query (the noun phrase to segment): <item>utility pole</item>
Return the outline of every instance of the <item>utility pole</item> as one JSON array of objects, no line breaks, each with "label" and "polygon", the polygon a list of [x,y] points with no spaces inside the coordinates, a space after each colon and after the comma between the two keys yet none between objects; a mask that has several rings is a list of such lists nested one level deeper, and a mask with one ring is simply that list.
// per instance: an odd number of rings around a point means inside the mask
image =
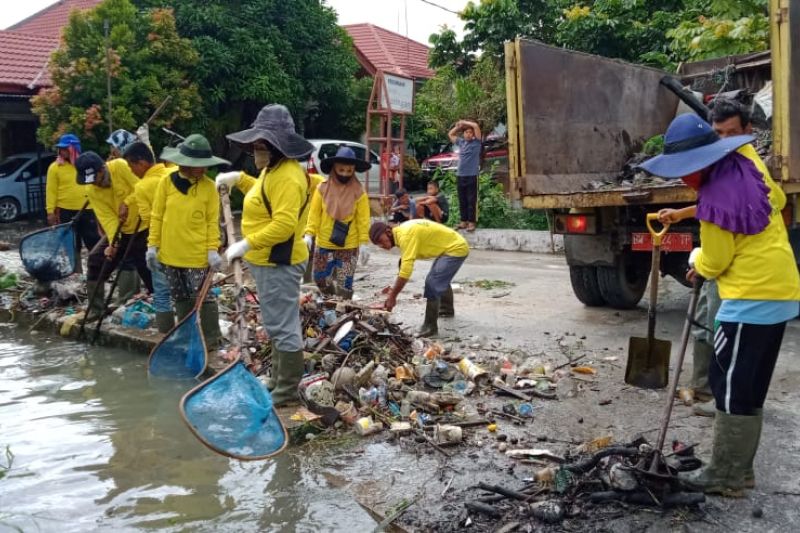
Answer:
[{"label": "utility pole", "polygon": [[110,40],[109,36],[110,26],[108,19],[104,20],[104,30],[106,54],[107,93],[107,113],[108,119],[109,135],[113,132],[112,113],[112,100],[111,77],[110,54]]}]

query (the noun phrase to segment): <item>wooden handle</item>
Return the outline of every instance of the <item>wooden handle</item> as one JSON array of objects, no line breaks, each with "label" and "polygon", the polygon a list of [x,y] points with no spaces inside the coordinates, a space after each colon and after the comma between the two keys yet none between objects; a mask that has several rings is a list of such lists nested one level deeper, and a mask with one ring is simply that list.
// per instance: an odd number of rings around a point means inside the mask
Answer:
[{"label": "wooden handle", "polygon": [[[246,365],[251,365],[251,359],[249,355],[246,351],[245,343],[246,337],[245,335],[247,326],[245,315],[246,308],[244,295],[243,278],[243,271],[241,258],[236,258],[232,261],[232,265],[234,272],[234,282],[237,290],[236,303],[238,333],[237,344],[240,350],[240,354]],[[222,207],[223,218],[226,230],[227,240],[229,246],[236,241],[232,214],[230,204],[229,191],[227,186],[224,185],[219,187],[220,198]]]},{"label": "wooden handle", "polygon": [[660,247],[664,236],[667,232],[669,228],[670,224],[668,223],[664,223],[660,231],[656,232],[653,226],[652,227],[652,222],[658,220],[658,213],[648,213],[646,216],[646,225],[652,237],[653,241],[653,246],[656,247],[656,246]]}]

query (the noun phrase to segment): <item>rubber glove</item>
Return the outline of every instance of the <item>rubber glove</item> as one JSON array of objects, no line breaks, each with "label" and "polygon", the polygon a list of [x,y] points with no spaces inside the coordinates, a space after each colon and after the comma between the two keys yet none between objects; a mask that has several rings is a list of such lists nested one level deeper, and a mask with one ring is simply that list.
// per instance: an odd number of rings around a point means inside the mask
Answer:
[{"label": "rubber glove", "polygon": [[701,252],[701,248],[697,247],[692,250],[689,256],[688,263],[691,268],[694,268],[695,263],[697,258],[700,254]]},{"label": "rubber glove", "polygon": [[224,172],[217,175],[215,179],[215,183],[217,188],[225,186],[229,189],[237,185],[241,177],[241,172],[237,171],[230,172]]},{"label": "rubber glove", "polygon": [[226,260],[230,263],[235,259],[244,256],[251,248],[247,241],[244,239],[230,245],[225,252],[225,256]]},{"label": "rubber glove", "polygon": [[218,252],[214,250],[210,250],[207,255],[208,261],[209,266],[212,270],[217,271],[221,270],[222,264],[222,259]]},{"label": "rubber glove", "polygon": [[162,266],[157,257],[158,248],[153,246],[154,247],[148,247],[146,254],[146,263],[148,268],[153,272],[160,271],[162,270]]},{"label": "rubber glove", "polygon": [[145,123],[140,126],[136,131],[136,135],[140,141],[150,146],[149,131],[149,126]]},{"label": "rubber glove", "polygon": [[359,246],[359,260],[361,265],[363,266],[368,264],[371,255],[368,246],[364,244]]},{"label": "rubber glove", "polygon": [[314,240],[313,236],[312,236],[308,234],[304,235],[303,239],[309,251],[310,252],[313,246]]}]

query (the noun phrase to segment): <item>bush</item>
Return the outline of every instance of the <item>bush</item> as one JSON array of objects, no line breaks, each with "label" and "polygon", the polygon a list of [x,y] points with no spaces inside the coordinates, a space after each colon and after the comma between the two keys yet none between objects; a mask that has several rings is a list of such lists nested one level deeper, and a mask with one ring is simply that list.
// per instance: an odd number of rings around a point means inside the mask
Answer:
[{"label": "bush", "polygon": [[407,190],[411,191],[423,189],[426,183],[419,164],[415,158],[409,155],[405,155],[403,162],[403,187]]},{"label": "bush", "polygon": [[[514,208],[504,194],[502,186],[494,181],[491,172],[480,173],[478,180],[478,218],[477,225],[482,228],[507,229],[544,230],[548,229],[547,217],[543,211]],[[457,178],[454,172],[443,172],[438,168],[432,179],[439,183],[442,193],[446,195],[450,208],[447,225],[454,228],[460,220],[457,184]]]}]

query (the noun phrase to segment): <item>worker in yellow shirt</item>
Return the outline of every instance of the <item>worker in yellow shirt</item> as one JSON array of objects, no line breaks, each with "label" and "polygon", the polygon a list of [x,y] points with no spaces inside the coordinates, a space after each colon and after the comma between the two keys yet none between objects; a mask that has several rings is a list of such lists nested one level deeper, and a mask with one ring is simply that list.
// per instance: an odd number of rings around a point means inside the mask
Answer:
[{"label": "worker in yellow shirt", "polygon": [[674,119],[665,133],[664,153],[639,165],[652,174],[669,179],[679,179],[698,192],[696,216],[700,222],[701,246],[690,253],[688,280],[696,282],[696,276],[716,280],[722,302],[715,316],[713,363],[709,366],[709,382],[716,408],[711,458],[705,467],[682,477],[683,483],[694,490],[741,498],[744,489],[755,486],[754,459],[759,446],[763,422],[763,408],[788,321],[797,318],[800,298],[800,278],[782,216],[769,201],[770,187],[765,183],[763,173],[752,160],[736,150],[754,140],[749,134],[721,138],[710,125],[694,114],[685,114]]},{"label": "worker in yellow shirt", "polygon": [[293,120],[286,106],[273,104],[262,108],[251,128],[227,136],[230,140],[243,146],[254,154],[256,166],[263,168],[258,180],[241,176],[219,179],[217,185],[236,186],[245,194],[241,227],[243,239],[229,246],[225,254],[228,262],[243,256],[257,285],[263,324],[272,342],[272,380],[268,383],[275,406],[290,406],[299,403],[298,386],[304,372],[303,342],[299,312],[300,283],[308,260],[308,249],[303,239],[312,192],[310,178],[298,160],[305,159],[313,150],[313,145],[296,133]]},{"label": "worker in yellow shirt", "polygon": [[339,148],[335,156],[322,161],[321,170],[330,176],[327,181],[318,186],[312,200],[304,238],[309,249],[316,244],[313,256],[313,278],[322,293],[329,295],[336,294],[348,300],[353,296],[353,280],[359,256],[365,265],[370,255],[366,245],[369,241],[370,210],[368,196],[355,174],[370,169],[370,163],[357,157],[351,148],[344,146]]},{"label": "worker in yellow shirt", "polygon": [[[47,221],[50,226],[71,221],[88,200],[87,193],[88,188],[78,183],[76,179],[76,173],[75,162],[81,152],[80,140],[74,134],[65,134],[60,137],[58,142],[55,146],[57,151],[57,159],[48,167],[46,185],[46,203]],[[89,252],[100,239],[97,226],[97,222],[91,206],[87,206],[79,218],[75,221],[76,243],[76,249],[80,250],[81,241]]]},{"label": "worker in yellow shirt", "polygon": [[[219,213],[220,209],[219,196],[213,181],[205,175],[208,168],[230,162],[214,156],[209,141],[201,134],[191,134],[175,148],[164,148],[159,159],[177,164],[177,169],[172,168],[168,177],[158,181],[150,213],[150,230],[147,253],[147,264],[152,271],[164,269],[179,321],[191,312],[206,276],[222,268],[222,260],[218,252],[220,241]],[[209,367],[219,371],[225,364],[217,354],[221,339],[218,304],[212,292],[208,291],[200,310],[201,325],[209,357]]]},{"label": "worker in yellow shirt", "polygon": [[[169,176],[174,170],[166,168],[164,164],[155,162],[155,157],[150,146],[142,142],[135,142],[125,148],[123,155],[134,175],[140,178],[134,190],[140,217],[143,223],[149,226],[151,213],[156,191],[161,181]],[[155,310],[156,326],[160,333],[167,333],[172,329],[175,323],[174,314],[172,306],[169,283],[163,270],[151,270],[153,287],[153,306]]]},{"label": "worker in yellow shirt", "polygon": [[[150,273],[145,262],[145,253],[147,241],[147,225],[142,223],[138,215],[138,207],[135,200],[134,189],[138,179],[132,172],[125,160],[117,159],[106,162],[97,153],[89,151],[82,154],[76,161],[78,183],[88,185],[88,195],[96,216],[107,238],[105,246],[99,246],[89,254],[88,263],[87,288],[90,295],[95,295],[88,307],[89,318],[100,315],[105,312],[104,283],[119,264],[132,241],[128,257],[134,264],[147,289],[152,293],[152,282]],[[106,269],[102,269],[105,261],[111,262]]]},{"label": "worker in yellow shirt", "polygon": [[[716,316],[721,304],[719,293],[715,280],[710,279],[703,284],[697,306],[696,319],[703,327],[693,326],[692,333],[694,338],[691,386],[695,401],[693,412],[699,416],[713,417],[717,411],[708,382],[709,367],[713,357],[714,338],[713,333]],[[720,138],[752,134],[752,127],[750,113],[742,104],[729,99],[717,98],[712,102],[711,125]],[[783,190],[772,178],[766,166],[756,151],[752,144],[748,143],[737,149],[738,153],[751,160],[762,175],[764,181],[769,188],[769,201],[776,213],[782,211],[786,204],[786,196]],[[663,209],[659,211],[659,220],[663,223],[673,224],[696,216],[697,206],[693,205],[680,209]]]},{"label": "worker in yellow shirt", "polygon": [[369,234],[372,242],[387,251],[396,246],[400,249],[401,255],[400,269],[394,284],[389,290],[384,306],[388,310],[392,310],[396,304],[397,297],[409,280],[413,271],[414,262],[418,259],[435,259],[433,264],[425,281],[424,296],[427,300],[424,322],[418,336],[425,337],[434,337],[438,335],[438,316],[454,316],[454,299],[451,284],[452,280],[468,256],[469,247],[466,241],[460,234],[446,226],[426,219],[415,219],[401,224],[393,228],[382,222],[376,222],[371,226]]}]

